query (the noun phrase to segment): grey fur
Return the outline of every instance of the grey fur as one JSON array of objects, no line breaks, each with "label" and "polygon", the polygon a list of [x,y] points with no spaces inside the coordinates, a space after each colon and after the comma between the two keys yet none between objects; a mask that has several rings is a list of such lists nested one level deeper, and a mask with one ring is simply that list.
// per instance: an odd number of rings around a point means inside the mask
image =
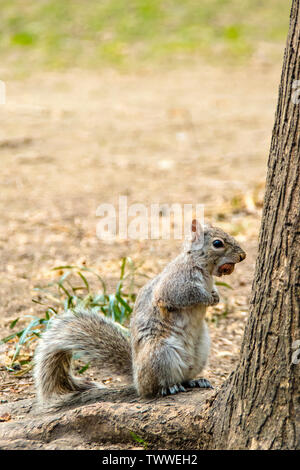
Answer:
[{"label": "grey fur", "polygon": [[125,375],[130,379],[132,374],[131,365],[131,353],[129,339],[116,324],[103,315],[86,311],[78,308],[75,313],[70,312],[52,319],[50,327],[44,334],[36,350],[34,375],[38,398],[41,403],[66,393],[82,391],[103,386],[98,384],[74,377],[71,368],[71,359],[73,351],[82,352],[82,358],[88,362],[92,360],[99,361],[102,369],[104,364],[111,371]]},{"label": "grey fur", "polygon": [[[202,234],[200,225],[193,221],[194,230],[190,245],[155,278],[140,290],[135,305],[131,320],[131,329],[134,383],[139,394],[143,396],[163,395],[181,390],[178,385],[189,382],[201,373],[207,362],[210,344],[209,332],[205,320],[205,315],[207,306],[216,304],[220,300],[213,279],[213,275],[221,276],[219,268],[227,263],[239,263],[246,255],[235,239],[217,227],[205,227]],[[225,246],[221,249],[217,249],[212,246],[215,239],[221,239]]]},{"label": "grey fur", "polygon": [[[222,275],[222,265],[229,263],[234,264],[243,260],[246,255],[234,238],[218,228],[206,226],[202,235],[199,225],[193,220],[191,244],[157,276],[143,287],[139,292],[131,319],[131,343],[121,328],[101,314],[81,310],[54,318],[50,329],[45,332],[35,354],[35,380],[39,402],[43,403],[59,398],[63,404],[88,400],[88,390],[101,387],[101,385],[75,378],[70,370],[72,351],[81,351],[86,361],[96,360],[101,368],[126,375],[133,383],[140,396],[153,396],[177,393],[185,390],[184,385],[197,386],[207,386],[211,385],[205,379],[193,381],[206,365],[208,357],[210,342],[208,329],[205,320],[206,309],[208,305],[214,305],[220,300],[213,279],[213,275]],[[215,239],[223,240],[223,247],[217,250],[213,244]],[[94,397],[97,391],[91,393]]]}]

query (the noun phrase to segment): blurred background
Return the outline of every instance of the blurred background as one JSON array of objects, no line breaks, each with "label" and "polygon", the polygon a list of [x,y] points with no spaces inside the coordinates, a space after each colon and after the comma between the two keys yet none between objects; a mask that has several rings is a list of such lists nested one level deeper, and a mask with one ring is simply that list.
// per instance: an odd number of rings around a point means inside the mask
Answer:
[{"label": "blurred background", "polygon": [[[261,0],[187,0],[183,2],[176,0],[130,0],[126,2],[119,0],[91,0],[87,2],[78,0],[42,0],[38,1],[22,0],[1,0],[1,54],[6,63],[22,67],[25,71],[44,68],[86,67],[101,68],[105,66],[130,67],[141,68],[147,64],[152,66],[154,62],[175,63],[180,59],[186,60],[203,58],[215,62],[221,59],[236,60],[245,60],[254,55],[263,54],[263,47],[282,42],[285,38],[288,22],[289,2],[282,0],[265,1]],[[272,51],[264,49],[267,56]]]},{"label": "blurred background", "polygon": [[[54,304],[60,312],[64,299],[43,298],[34,288],[60,279],[65,270],[50,270],[57,266],[76,265],[90,267],[105,279],[108,291],[113,292],[119,279],[121,258],[129,256],[145,275],[154,277],[178,252],[182,243],[171,240],[117,240],[110,243],[99,240],[96,235],[96,208],[103,203],[118,204],[119,195],[127,195],[128,203],[205,204],[205,216],[238,238],[249,256],[227,280],[231,287],[221,286],[222,302],[209,310],[208,319],[212,334],[211,364],[206,376],[215,385],[219,385],[236,363],[247,312],[256,254],[267,162],[278,92],[284,48],[289,22],[290,2],[286,0],[131,0],[125,2],[119,0],[0,0],[0,80],[6,84],[6,104],[0,104],[0,260],[1,282],[0,328],[2,337],[24,327],[28,321],[26,315],[44,315],[45,309]],[[8,376],[6,366],[11,363],[18,336],[0,346],[3,382],[2,391],[4,399],[16,399],[32,392],[30,375]],[[19,370],[29,362],[32,352],[29,345],[18,359]],[[145,277],[135,277],[134,290],[145,284]],[[96,280],[88,279],[94,292],[99,288]]]}]

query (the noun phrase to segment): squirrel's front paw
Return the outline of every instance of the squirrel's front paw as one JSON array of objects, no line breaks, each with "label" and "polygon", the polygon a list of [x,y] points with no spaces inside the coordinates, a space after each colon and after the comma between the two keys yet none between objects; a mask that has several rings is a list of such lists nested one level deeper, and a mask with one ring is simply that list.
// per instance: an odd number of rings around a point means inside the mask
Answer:
[{"label": "squirrel's front paw", "polygon": [[210,305],[212,306],[218,304],[220,300],[218,292],[215,290],[213,290],[211,294],[212,298]]}]

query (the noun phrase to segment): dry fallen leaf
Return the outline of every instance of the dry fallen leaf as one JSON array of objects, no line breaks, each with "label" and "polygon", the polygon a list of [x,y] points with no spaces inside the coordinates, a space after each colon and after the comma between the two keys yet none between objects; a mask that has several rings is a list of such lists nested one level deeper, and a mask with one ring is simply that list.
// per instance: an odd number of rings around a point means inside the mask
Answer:
[{"label": "dry fallen leaf", "polygon": [[113,380],[111,376],[110,378],[108,378],[104,380],[101,381],[106,385],[112,382],[112,381]]},{"label": "dry fallen leaf", "polygon": [[234,355],[231,352],[227,351],[220,351],[215,354],[219,357],[230,357]]},{"label": "dry fallen leaf", "polygon": [[11,415],[8,413],[4,413],[4,414],[0,416],[0,422],[6,422],[11,420]]}]

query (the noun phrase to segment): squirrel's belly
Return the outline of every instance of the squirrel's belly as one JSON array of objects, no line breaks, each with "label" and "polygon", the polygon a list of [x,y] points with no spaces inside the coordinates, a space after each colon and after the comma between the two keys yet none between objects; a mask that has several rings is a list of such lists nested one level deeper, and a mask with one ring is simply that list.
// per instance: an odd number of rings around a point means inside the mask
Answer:
[{"label": "squirrel's belly", "polygon": [[177,368],[179,375],[178,379],[183,380],[188,380],[195,377],[195,375],[201,372],[207,361],[210,342],[208,329],[204,318],[206,310],[204,306],[204,312],[202,307],[193,312],[191,308],[190,311],[191,315],[184,317],[189,319],[181,326],[181,330],[177,329],[165,340],[170,353],[173,357],[174,368]]}]

